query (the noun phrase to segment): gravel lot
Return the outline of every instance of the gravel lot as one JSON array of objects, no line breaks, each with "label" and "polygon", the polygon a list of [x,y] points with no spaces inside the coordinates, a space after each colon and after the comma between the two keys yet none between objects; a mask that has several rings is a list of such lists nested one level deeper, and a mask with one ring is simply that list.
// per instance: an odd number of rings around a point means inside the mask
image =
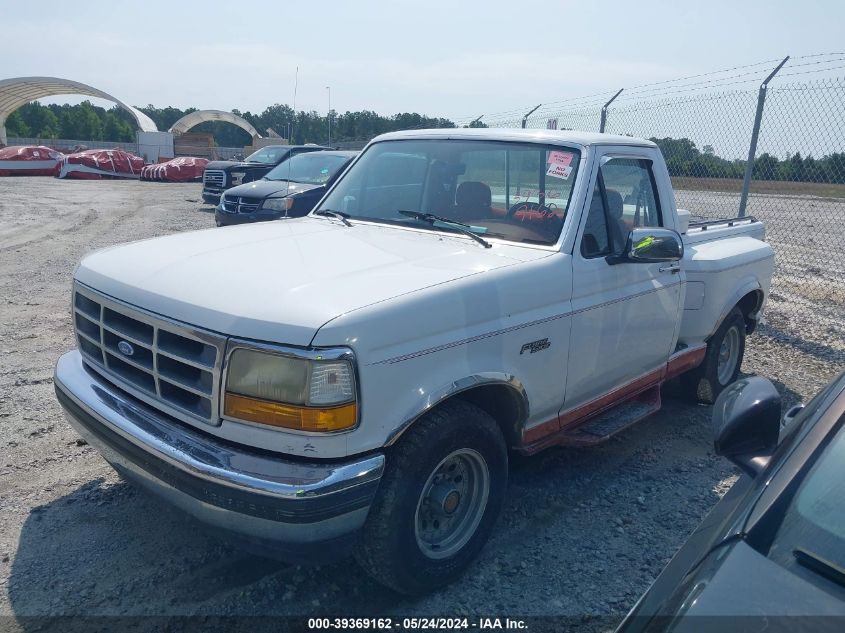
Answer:
[{"label": "gravel lot", "polygon": [[[200,204],[200,186],[133,182],[62,181],[49,178],[5,178],[0,180],[0,541],[0,614],[10,629],[34,629],[27,616],[78,614],[126,615],[228,614],[361,616],[366,615],[564,615],[589,619],[591,629],[610,629],[633,604],[695,526],[737,478],[735,468],[712,453],[709,408],[687,405],[675,396],[673,384],[665,388],[665,409],[600,448],[555,450],[513,463],[509,499],[502,520],[482,555],[457,584],[422,599],[401,598],[368,580],[351,560],[321,567],[294,567],[242,553],[197,530],[192,522],[120,480],[93,449],[76,440],[54,397],[51,376],[56,357],[74,346],[69,315],[70,278],[76,263],[87,251],[115,243],[213,226],[211,208]],[[750,338],[743,372],[762,374],[776,381],[788,405],[813,393],[833,376],[836,346],[790,345],[788,337],[768,331]]]},{"label": "gravel lot", "polygon": [[[775,250],[775,273],[765,315],[774,335],[784,342],[810,349],[818,356],[841,367],[845,366],[845,248],[845,199],[800,195],[751,194],[748,204],[748,212],[764,222],[768,240]],[[728,192],[680,190],[676,192],[678,206],[690,210],[693,215],[710,218],[723,218],[735,216],[739,207],[740,194]]]}]

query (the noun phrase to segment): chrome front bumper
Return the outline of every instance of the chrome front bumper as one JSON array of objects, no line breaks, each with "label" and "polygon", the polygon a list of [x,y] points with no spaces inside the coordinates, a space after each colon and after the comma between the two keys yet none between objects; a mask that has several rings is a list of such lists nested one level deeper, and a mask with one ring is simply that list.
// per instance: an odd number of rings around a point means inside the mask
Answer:
[{"label": "chrome front bumper", "polygon": [[56,366],[54,380],[57,397],[71,425],[122,474],[146,487],[205,523],[232,532],[253,542],[278,545],[282,554],[286,549],[299,550],[310,544],[321,544],[351,536],[363,525],[384,468],[385,458],[381,453],[343,462],[308,463],[279,458],[272,454],[226,442],[188,427],[133,398],[85,367],[79,352],[75,350],[62,355]]}]

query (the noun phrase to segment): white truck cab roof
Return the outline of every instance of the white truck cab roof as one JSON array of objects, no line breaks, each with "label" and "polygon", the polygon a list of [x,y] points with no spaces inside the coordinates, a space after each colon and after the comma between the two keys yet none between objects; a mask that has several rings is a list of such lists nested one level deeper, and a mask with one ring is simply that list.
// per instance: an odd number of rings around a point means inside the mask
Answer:
[{"label": "white truck cab roof", "polygon": [[497,141],[517,141],[558,144],[557,143],[583,146],[598,145],[623,145],[653,148],[657,145],[650,140],[620,135],[570,130],[565,131],[537,129],[485,128],[443,128],[439,129],[410,130],[387,133],[373,139],[372,143],[389,140],[432,139],[459,139]]}]

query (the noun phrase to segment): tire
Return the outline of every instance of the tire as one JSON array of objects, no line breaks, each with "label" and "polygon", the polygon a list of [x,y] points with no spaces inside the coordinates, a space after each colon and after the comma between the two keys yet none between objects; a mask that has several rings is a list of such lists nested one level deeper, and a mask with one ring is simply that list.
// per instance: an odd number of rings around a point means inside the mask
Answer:
[{"label": "tire", "polygon": [[402,594],[420,595],[446,585],[459,576],[485,544],[502,509],[506,493],[508,473],[507,448],[500,429],[492,417],[478,407],[460,400],[453,400],[426,414],[404,435],[390,453],[378,493],[365,524],[355,556],[359,564],[378,582]]},{"label": "tire", "polygon": [[688,397],[694,401],[705,404],[713,404],[722,390],[737,379],[744,355],[746,332],[746,323],[743,315],[738,307],[734,307],[724,320],[708,343],[705,357],[701,365],[681,377],[682,385]]}]

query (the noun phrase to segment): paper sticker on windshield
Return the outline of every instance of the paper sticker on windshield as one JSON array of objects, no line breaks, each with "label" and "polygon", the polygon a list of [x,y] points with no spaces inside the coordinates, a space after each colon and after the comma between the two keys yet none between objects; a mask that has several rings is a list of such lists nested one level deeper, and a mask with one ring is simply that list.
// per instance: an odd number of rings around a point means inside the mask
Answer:
[{"label": "paper sticker on windshield", "polygon": [[553,163],[549,165],[546,175],[549,176],[565,180],[568,179],[572,171],[572,167],[568,165],[564,165],[557,163]]},{"label": "paper sticker on windshield", "polygon": [[563,166],[570,166],[573,156],[573,154],[567,152],[555,151],[549,151],[548,154],[547,161],[545,162],[556,164]]}]

